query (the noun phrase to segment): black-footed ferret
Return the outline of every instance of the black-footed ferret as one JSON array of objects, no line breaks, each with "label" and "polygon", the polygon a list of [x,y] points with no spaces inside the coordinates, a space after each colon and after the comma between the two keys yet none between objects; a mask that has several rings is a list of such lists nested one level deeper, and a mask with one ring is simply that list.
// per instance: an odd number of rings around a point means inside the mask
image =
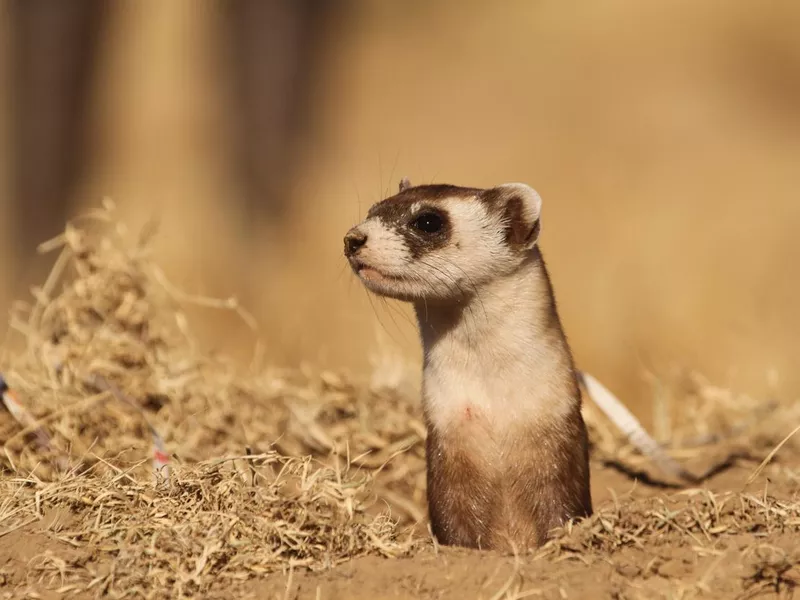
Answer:
[{"label": "black-footed ferret", "polygon": [[397,194],[373,205],[362,223],[352,228],[344,238],[345,255],[368,291],[414,304],[423,346],[423,409],[427,427],[427,477],[429,513],[433,533],[441,544],[523,551],[542,545],[552,528],[592,513],[587,430],[581,414],[580,378],[597,396],[602,409],[638,444],[668,469],[678,469],[619,402],[592,377],[577,371],[561,325],[545,263],[537,243],[541,227],[541,198],[535,190],[519,182],[483,189],[444,185],[412,186],[404,179]]}]

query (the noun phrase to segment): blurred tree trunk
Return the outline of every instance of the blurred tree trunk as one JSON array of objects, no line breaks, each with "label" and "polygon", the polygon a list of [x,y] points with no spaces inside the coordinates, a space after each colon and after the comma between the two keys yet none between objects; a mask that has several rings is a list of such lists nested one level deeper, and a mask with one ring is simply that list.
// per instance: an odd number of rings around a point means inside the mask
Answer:
[{"label": "blurred tree trunk", "polygon": [[349,4],[330,0],[227,0],[223,7],[223,41],[230,86],[233,90],[232,99],[237,176],[243,185],[244,193],[243,217],[250,233],[255,233],[262,224],[280,221],[286,211],[298,141],[302,138],[310,121],[309,104],[314,82],[323,59],[321,50],[332,22]]},{"label": "blurred tree trunk", "polygon": [[103,0],[10,0],[8,7],[13,35],[11,74],[11,102],[10,170],[12,202],[8,206],[12,223],[11,234],[14,238],[12,259],[17,266],[17,281],[25,285],[41,274],[41,261],[36,261],[33,253],[37,244],[60,232],[68,215],[68,202],[80,177],[86,146],[87,103],[96,64],[97,48],[105,18],[106,4]]}]

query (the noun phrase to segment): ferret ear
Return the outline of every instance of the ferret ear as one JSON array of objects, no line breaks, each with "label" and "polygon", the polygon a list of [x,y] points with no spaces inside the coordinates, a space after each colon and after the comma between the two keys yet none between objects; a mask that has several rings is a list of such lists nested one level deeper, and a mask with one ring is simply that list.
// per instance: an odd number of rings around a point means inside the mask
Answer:
[{"label": "ferret ear", "polygon": [[507,183],[485,191],[484,193],[487,199],[491,201],[493,208],[501,213],[503,220],[506,224],[506,241],[513,247],[520,250],[528,250],[533,248],[538,240],[541,228],[541,214],[542,200],[538,193],[528,185],[521,183]]},{"label": "ferret ear", "polygon": [[406,177],[404,177],[400,180],[399,187],[399,192],[402,192],[412,187],[410,180]]}]

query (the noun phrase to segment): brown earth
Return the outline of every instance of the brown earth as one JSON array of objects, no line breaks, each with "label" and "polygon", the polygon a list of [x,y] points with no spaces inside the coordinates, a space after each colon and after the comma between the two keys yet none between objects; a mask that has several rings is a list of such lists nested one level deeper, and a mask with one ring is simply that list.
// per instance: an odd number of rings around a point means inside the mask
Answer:
[{"label": "brown earth", "polygon": [[[0,411],[0,470],[0,577],[2,597],[295,598],[718,598],[791,597],[800,577],[800,436],[781,442],[798,423],[798,403],[790,398],[753,398],[733,393],[691,374],[676,378],[667,390],[682,410],[670,416],[671,453],[697,475],[706,474],[702,484],[690,489],[665,480],[604,421],[590,401],[584,405],[592,443],[594,517],[561,531],[538,553],[516,557],[436,547],[425,531],[423,436],[415,381],[402,362],[383,361],[370,379],[355,379],[336,372],[273,369],[255,360],[248,370],[199,350],[181,307],[213,301],[189,297],[176,290],[150,258],[143,239],[114,224],[113,210],[96,211],[94,219],[111,224],[66,232],[56,270],[30,304],[18,306],[10,325],[28,351],[4,356],[4,375],[29,416]],[[163,438],[170,471],[153,477],[154,440],[149,425]]]}]

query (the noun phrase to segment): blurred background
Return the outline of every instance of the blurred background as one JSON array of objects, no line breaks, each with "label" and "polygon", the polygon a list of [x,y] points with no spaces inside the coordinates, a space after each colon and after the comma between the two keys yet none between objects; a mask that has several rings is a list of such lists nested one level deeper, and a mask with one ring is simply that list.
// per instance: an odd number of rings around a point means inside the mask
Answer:
[{"label": "blurred background", "polygon": [[[580,365],[596,375],[648,420],[654,383],[684,369],[698,370],[713,381],[750,394],[799,394],[800,311],[798,307],[800,243],[800,4],[789,0],[757,3],[731,0],[642,3],[631,0],[473,2],[361,0],[140,0],[132,3],[95,0],[0,0],[0,305],[5,310],[45,276],[52,257],[36,256],[36,244],[60,232],[67,217],[112,198],[133,228],[158,220],[157,257],[172,281],[191,293],[238,297],[257,318],[268,360],[287,365],[302,363],[366,373],[381,356],[395,355],[419,361],[416,333],[406,307],[370,299],[348,270],[341,254],[343,233],[376,201],[395,191],[399,179],[486,187],[509,181],[527,181],[544,196],[542,247],[550,268],[566,330]],[[205,343],[247,361],[256,336],[228,313],[203,311],[191,316]]]}]

